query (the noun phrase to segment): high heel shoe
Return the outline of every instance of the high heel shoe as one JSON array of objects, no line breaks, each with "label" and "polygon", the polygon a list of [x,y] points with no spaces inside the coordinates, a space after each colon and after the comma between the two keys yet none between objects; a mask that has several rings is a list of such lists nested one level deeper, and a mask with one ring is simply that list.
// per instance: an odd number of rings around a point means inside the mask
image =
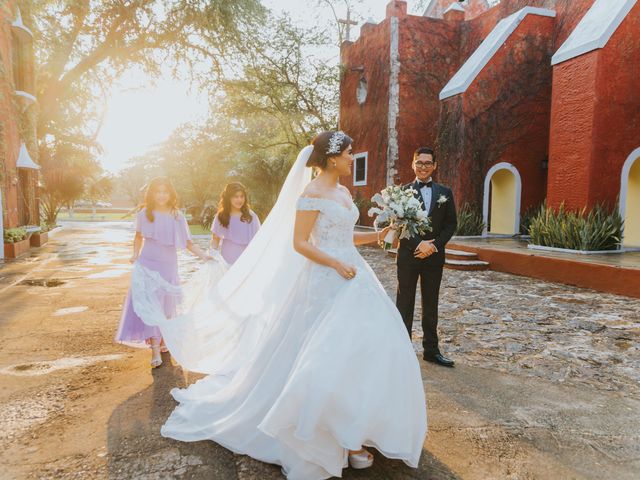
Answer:
[{"label": "high heel shoe", "polygon": [[357,469],[365,469],[370,467],[373,465],[374,459],[373,455],[370,452],[363,448],[362,450],[355,452],[350,452],[348,456],[349,463],[352,468]]},{"label": "high heel shoe", "polygon": [[160,354],[160,346],[158,345],[152,345],[151,348],[152,352],[151,367],[155,369],[161,366],[163,362],[162,361]]}]

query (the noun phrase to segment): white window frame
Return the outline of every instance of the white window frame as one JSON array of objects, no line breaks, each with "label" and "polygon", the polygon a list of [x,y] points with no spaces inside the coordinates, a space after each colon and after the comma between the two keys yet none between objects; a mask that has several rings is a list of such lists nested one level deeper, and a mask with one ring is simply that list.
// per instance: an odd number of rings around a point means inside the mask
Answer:
[{"label": "white window frame", "polygon": [[[353,174],[353,186],[367,186],[368,170],[368,152],[362,152],[353,155],[354,159]],[[358,159],[364,159],[365,164],[364,167],[364,180],[360,181],[356,181],[357,163]]]}]

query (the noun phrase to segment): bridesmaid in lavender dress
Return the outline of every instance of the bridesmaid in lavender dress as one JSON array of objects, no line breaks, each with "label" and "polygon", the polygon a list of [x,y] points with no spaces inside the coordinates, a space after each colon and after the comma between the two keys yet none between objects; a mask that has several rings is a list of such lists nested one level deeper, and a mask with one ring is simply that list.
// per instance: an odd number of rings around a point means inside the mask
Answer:
[{"label": "bridesmaid in lavender dress", "polygon": [[[185,248],[203,260],[212,259],[192,242],[187,220],[177,208],[177,196],[174,188],[169,179],[162,177],[156,177],[147,186],[143,208],[137,213],[135,221],[135,236],[131,263],[140,262],[144,267],[157,272],[167,281],[175,285],[179,285],[177,250]],[[162,364],[160,353],[162,346],[162,338],[158,326],[147,326],[134,311],[129,289],[118,329],[114,341],[137,347],[151,347],[152,353],[151,367],[156,368]],[[162,300],[167,318],[175,314],[176,302],[175,297],[167,296]]]},{"label": "bridesmaid in lavender dress", "polygon": [[235,182],[227,185],[221,195],[217,213],[212,226],[212,234],[211,247],[215,249],[220,248],[222,257],[230,266],[234,263],[246,248],[257,232],[260,227],[260,222],[257,216],[250,207],[246,188],[240,183]]}]

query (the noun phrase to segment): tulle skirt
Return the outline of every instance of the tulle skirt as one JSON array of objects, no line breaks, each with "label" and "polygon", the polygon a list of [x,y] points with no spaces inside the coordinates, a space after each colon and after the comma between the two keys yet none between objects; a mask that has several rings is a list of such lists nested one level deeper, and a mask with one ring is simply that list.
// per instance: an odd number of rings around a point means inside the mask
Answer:
[{"label": "tulle skirt", "polygon": [[[131,288],[129,289],[124,304],[120,322],[115,337],[116,342],[135,347],[147,347],[151,339],[161,342],[161,333],[158,326],[145,324],[133,307]],[[138,263],[158,275],[166,282],[177,287],[180,281],[178,273],[177,253],[175,247],[164,245],[151,239],[146,239],[139,258]],[[173,295],[160,291],[155,291],[156,301],[163,311],[164,316],[169,318],[175,315],[177,306],[180,300],[179,295]]]},{"label": "tulle skirt", "polygon": [[162,428],[161,435],[183,441],[212,440],[237,453],[249,455],[259,460],[281,465],[288,479],[312,480],[339,476],[347,463],[348,449],[357,450],[363,445],[373,446],[388,457],[402,460],[412,467],[417,467],[426,434],[427,423],[424,390],[418,362],[400,315],[368,265],[353,246],[329,252],[358,268],[355,280],[346,281],[332,269],[309,262],[279,314],[282,321],[275,322],[261,332],[253,350],[240,352],[245,357],[241,368],[229,374],[210,375],[185,389],[172,389],[172,395],[180,403]]}]

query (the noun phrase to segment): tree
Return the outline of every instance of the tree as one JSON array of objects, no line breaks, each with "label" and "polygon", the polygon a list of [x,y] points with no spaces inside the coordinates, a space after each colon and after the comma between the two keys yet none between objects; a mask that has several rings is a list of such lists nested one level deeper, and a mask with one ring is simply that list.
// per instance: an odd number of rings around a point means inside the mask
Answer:
[{"label": "tree", "polygon": [[238,148],[234,160],[235,179],[244,182],[251,190],[256,209],[263,217],[271,209],[290,166],[299,151],[320,131],[337,128],[339,73],[337,65],[331,65],[313,53],[321,48],[332,44],[327,34],[313,30],[304,30],[294,25],[287,17],[269,20],[261,34],[254,37],[242,50],[239,59],[241,63],[240,74],[223,82],[224,94],[221,100],[221,112],[228,119],[227,142]]},{"label": "tree", "polygon": [[160,171],[157,160],[152,158],[151,159],[149,154],[141,156],[135,157],[128,162],[128,166],[120,171],[115,181],[115,188],[124,195],[131,201],[131,205],[135,206],[141,203],[142,199],[143,190],[146,184],[153,178],[160,175]]},{"label": "tree", "polygon": [[89,201],[92,206],[94,216],[95,215],[97,203],[104,200],[108,200],[114,188],[114,182],[112,177],[108,175],[100,175],[102,176],[90,177],[85,187],[84,198]]},{"label": "tree", "polygon": [[[182,67],[186,67],[193,79],[206,78],[209,83],[222,72],[224,57],[261,23],[266,11],[258,0],[103,0],[34,0],[31,6],[38,33],[35,45],[36,58],[39,65],[37,95],[39,107],[38,131],[40,158],[50,158],[55,154],[49,150],[59,144],[70,145],[95,156],[99,150],[96,139],[102,123],[105,100],[113,82],[127,70],[136,67],[153,76],[159,75],[163,65],[170,65],[174,74]],[[60,168],[60,163],[53,162],[43,166],[44,178],[62,178],[64,173],[49,174],[44,170]],[[45,180],[44,189],[57,189],[59,185],[49,185]],[[58,197],[59,193],[51,191],[50,198]]]},{"label": "tree", "polygon": [[225,184],[231,181],[240,181],[248,186],[254,207],[262,219],[270,211],[289,169],[297,154],[319,131],[335,128],[337,124],[338,98],[338,68],[315,56],[313,52],[332,43],[323,32],[304,30],[295,26],[286,18],[275,19],[270,17],[261,30],[240,46],[226,78],[221,81],[222,91],[215,91],[216,113],[203,125],[184,125],[178,128],[169,139],[147,154],[136,159],[120,177],[119,184],[134,195],[150,170],[171,178],[185,207],[197,218],[207,204],[215,203]]},{"label": "tree", "polygon": [[46,154],[39,158],[42,168],[42,179],[46,187],[41,194],[41,203],[44,220],[47,225],[55,225],[58,213],[63,206],[72,207],[74,202],[84,195],[87,179],[101,175],[102,169],[93,156],[89,151],[72,144],[58,142],[48,146],[45,150]]},{"label": "tree", "polygon": [[227,117],[235,119],[240,130],[244,127],[259,126],[260,130],[253,128],[243,128],[255,135],[245,140],[254,148],[267,148],[275,146],[290,146],[297,149],[307,144],[310,138],[319,131],[337,127],[338,95],[339,80],[337,66],[329,65],[322,59],[313,54],[313,50],[330,45],[330,39],[321,32],[299,29],[286,17],[270,21],[262,31],[245,44],[240,53],[241,71],[239,76],[223,82],[224,96],[223,110]]},{"label": "tree", "polygon": [[225,123],[212,120],[202,126],[184,125],[178,128],[171,136],[156,152],[158,163],[165,175],[171,178],[180,195],[182,206],[187,208],[194,218],[198,220],[204,207],[210,202],[214,201],[227,182],[227,172],[231,163],[230,160],[235,153],[235,148],[227,142],[227,138],[224,133]]}]

